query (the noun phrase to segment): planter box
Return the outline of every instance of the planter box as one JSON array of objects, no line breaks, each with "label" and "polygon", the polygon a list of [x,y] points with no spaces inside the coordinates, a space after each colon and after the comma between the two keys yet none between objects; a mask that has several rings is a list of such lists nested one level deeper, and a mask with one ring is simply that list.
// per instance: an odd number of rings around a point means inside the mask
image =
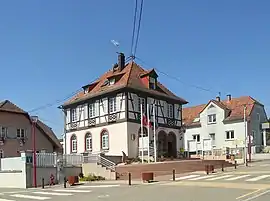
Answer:
[{"label": "planter box", "polygon": [[75,185],[73,184],[79,183],[79,177],[77,176],[69,176],[68,179],[68,183],[71,185]]},{"label": "planter box", "polygon": [[154,173],[152,172],[146,172],[142,173],[142,180],[145,181],[150,182],[148,181],[153,181],[154,179]]}]

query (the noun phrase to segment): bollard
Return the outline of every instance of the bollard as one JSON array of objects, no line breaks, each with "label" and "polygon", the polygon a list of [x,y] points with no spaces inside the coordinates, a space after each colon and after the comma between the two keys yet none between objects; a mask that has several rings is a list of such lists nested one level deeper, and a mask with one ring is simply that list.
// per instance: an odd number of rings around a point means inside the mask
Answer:
[{"label": "bollard", "polygon": [[172,178],[174,182],[175,180],[175,169],[173,169],[173,171],[172,175],[173,173]]},{"label": "bollard", "polygon": [[128,173],[128,185],[131,186],[131,173]]},{"label": "bollard", "polygon": [[237,169],[237,161],[235,159],[235,169]]},{"label": "bollard", "polygon": [[222,172],[224,172],[224,164],[222,162]]},{"label": "bollard", "polygon": [[205,166],[207,175],[209,174],[209,165],[207,165]]},{"label": "bollard", "polygon": [[248,167],[248,159],[246,159],[246,167]]},{"label": "bollard", "polygon": [[64,188],[66,188],[66,177],[64,177]]},{"label": "bollard", "polygon": [[42,189],[44,189],[44,178],[42,178]]}]

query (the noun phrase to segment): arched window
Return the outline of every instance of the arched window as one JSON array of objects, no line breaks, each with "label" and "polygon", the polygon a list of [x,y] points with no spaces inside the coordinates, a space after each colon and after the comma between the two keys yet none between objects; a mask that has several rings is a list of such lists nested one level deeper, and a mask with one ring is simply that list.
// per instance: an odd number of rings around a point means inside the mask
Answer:
[{"label": "arched window", "polygon": [[71,151],[72,153],[76,153],[77,151],[77,138],[75,134],[73,134],[70,139]]},{"label": "arched window", "polygon": [[101,133],[101,149],[104,150],[108,150],[109,148],[109,134],[107,130],[103,130]]},{"label": "arched window", "polygon": [[92,137],[91,133],[86,133],[85,138],[85,151],[92,151]]}]

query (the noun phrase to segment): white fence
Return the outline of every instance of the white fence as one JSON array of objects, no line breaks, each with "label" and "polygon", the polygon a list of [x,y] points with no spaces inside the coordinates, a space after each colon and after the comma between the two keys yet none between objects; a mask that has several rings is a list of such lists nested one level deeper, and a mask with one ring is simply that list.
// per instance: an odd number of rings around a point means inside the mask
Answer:
[{"label": "white fence", "polygon": [[115,170],[115,163],[103,157],[99,154],[90,154],[86,156],[82,154],[72,154],[62,155],[58,155],[55,153],[37,153],[36,156],[37,162],[36,160],[37,167],[56,167],[57,163],[58,163],[62,162],[64,166],[77,166],[82,164],[83,163],[96,163],[105,167],[112,170]]},{"label": "white fence", "polygon": [[58,155],[55,153],[37,153],[36,156],[36,161],[37,167],[50,167],[54,166],[54,167],[58,164],[56,163],[62,162],[65,166],[69,166],[80,165],[83,163],[83,155],[81,154],[60,155]]}]

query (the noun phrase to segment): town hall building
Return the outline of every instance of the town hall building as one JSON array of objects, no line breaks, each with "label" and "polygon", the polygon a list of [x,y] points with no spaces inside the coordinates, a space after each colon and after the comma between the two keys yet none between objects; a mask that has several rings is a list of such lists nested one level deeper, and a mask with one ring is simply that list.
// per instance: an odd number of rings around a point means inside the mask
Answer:
[{"label": "town hall building", "polygon": [[[153,111],[155,107],[156,125],[157,123],[156,132],[157,154],[160,156],[176,157],[178,152],[184,145],[181,131],[182,123],[182,106],[188,102],[177,96],[169,90],[158,81],[158,76],[154,69],[150,70],[145,70],[132,60],[126,64],[124,53],[118,54],[118,63],[114,65],[111,69],[102,75],[98,80],[83,87],[83,90],[77,94],[67,102],[61,105],[65,113],[66,139],[66,154],[79,153],[102,153],[108,156],[122,156],[123,152],[130,158],[135,158],[140,156],[139,145],[141,134],[141,104],[144,115],[147,115],[147,103],[149,106],[149,120],[153,122]],[[149,136],[150,148],[154,145],[153,129],[150,129]],[[143,131],[143,136],[148,134],[147,130],[144,126]]]}]

